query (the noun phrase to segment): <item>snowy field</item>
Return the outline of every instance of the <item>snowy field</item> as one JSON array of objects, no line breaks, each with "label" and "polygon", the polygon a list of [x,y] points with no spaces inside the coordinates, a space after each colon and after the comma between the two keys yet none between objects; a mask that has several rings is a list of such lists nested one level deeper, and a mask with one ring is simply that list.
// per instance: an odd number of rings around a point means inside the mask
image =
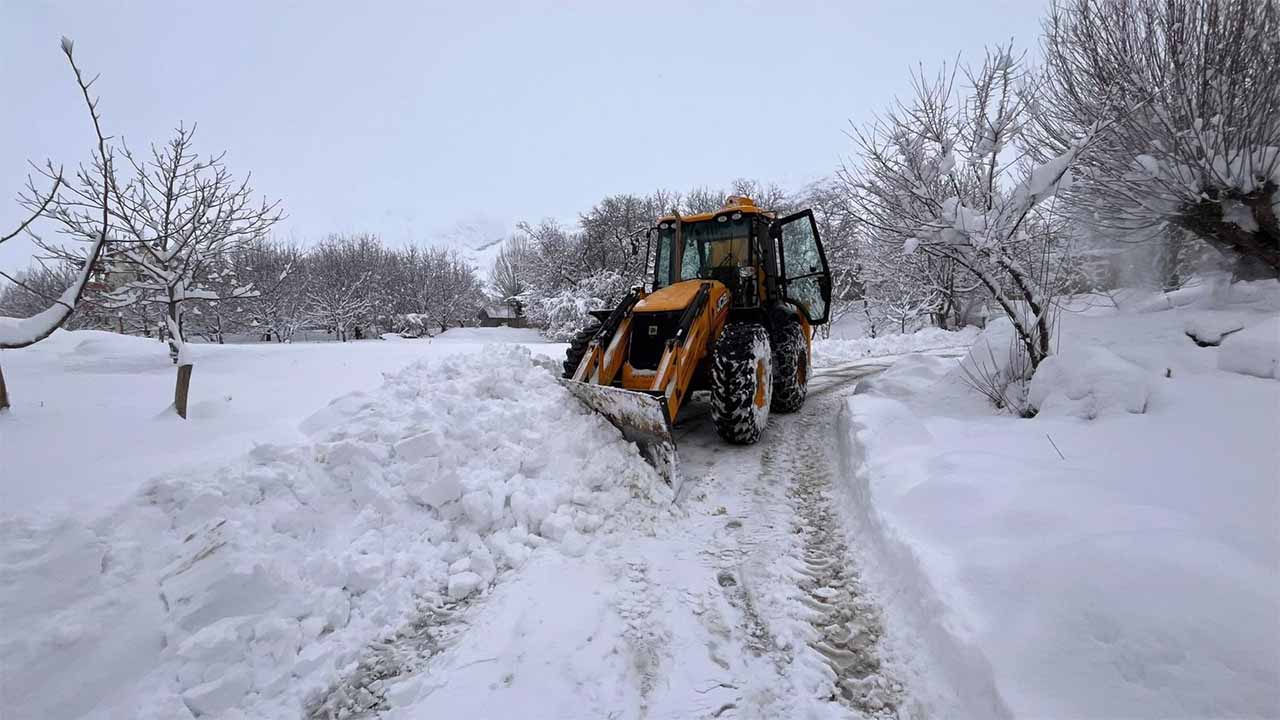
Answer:
[{"label": "snowy field", "polygon": [[100,511],[125,499],[153,475],[233,459],[259,443],[288,443],[304,439],[298,423],[342,394],[379,387],[385,375],[418,360],[475,351],[488,342],[519,342],[542,354],[560,358],[564,346],[548,344],[533,330],[465,328],[452,330],[430,340],[231,345],[192,344],[195,360],[190,411],[193,422],[185,423],[165,411],[172,401],[175,371],[164,345],[153,340],[94,331],[59,332],[46,341],[22,350],[0,351],[0,358],[14,406],[9,416],[0,416],[0,444],[5,460],[0,486],[0,507],[5,513],[56,510]]},{"label": "snowy field", "polygon": [[[848,403],[845,499],[854,515],[869,575],[896,630],[930,653],[952,685],[980,694],[992,687],[1013,717],[1280,717],[1280,500],[1277,443],[1280,438],[1279,326],[1280,292],[1273,281],[1225,289],[1196,288],[1172,294],[1127,294],[1116,309],[1106,298],[1079,299],[1063,317],[1060,334],[1063,351],[1030,388],[1040,414],[1032,420],[994,414],[988,401],[966,386],[953,361],[910,356],[861,387]],[[1187,331],[1223,344],[1199,348]],[[975,348],[978,361],[991,355]]]}]

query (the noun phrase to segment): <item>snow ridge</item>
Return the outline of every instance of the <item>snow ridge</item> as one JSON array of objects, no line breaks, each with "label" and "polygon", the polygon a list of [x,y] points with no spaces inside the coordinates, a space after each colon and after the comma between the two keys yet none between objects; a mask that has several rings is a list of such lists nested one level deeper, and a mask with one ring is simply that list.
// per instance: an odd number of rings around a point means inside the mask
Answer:
[{"label": "snow ridge", "polygon": [[[313,441],[292,447],[260,446],[239,461],[204,473],[168,475],[152,482],[117,512],[83,526],[69,519],[49,523],[13,517],[0,522],[0,615],[12,629],[0,642],[3,693],[16,717],[100,717],[123,711],[131,717],[185,718],[215,715],[236,709],[254,717],[296,716],[306,705],[317,718],[381,706],[373,680],[412,670],[442,643],[441,627],[461,599],[474,596],[547,546],[569,556],[583,553],[589,535],[632,498],[662,491],[654,473],[605,421],[584,411],[524,347],[491,346],[483,352],[417,364],[387,377],[382,389],[343,396],[303,424]],[[398,656],[379,655],[379,643],[397,637]],[[16,592],[20,587],[45,587],[39,598]]]}]

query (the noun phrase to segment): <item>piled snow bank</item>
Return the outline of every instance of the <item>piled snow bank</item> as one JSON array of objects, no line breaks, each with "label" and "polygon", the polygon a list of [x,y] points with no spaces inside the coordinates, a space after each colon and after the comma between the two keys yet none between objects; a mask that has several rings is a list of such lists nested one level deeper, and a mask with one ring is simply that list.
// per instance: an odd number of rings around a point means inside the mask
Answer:
[{"label": "piled snow bank", "polygon": [[[875,389],[850,397],[845,414],[845,496],[869,557],[866,578],[884,601],[889,634],[918,638],[973,716],[998,717],[1003,706],[1015,717],[1280,717],[1276,683],[1280,673],[1280,514],[1280,488],[1275,475],[1275,439],[1280,431],[1280,384],[1218,370],[1236,333],[1219,348],[1199,348],[1185,336],[1183,313],[1176,311],[1062,317],[1062,357],[1041,381],[1047,407],[1034,420],[992,414],[977,407],[938,404],[955,382],[940,366],[931,385],[918,362],[910,368],[916,393],[906,397],[901,383],[884,396]],[[1144,414],[1101,412],[1089,423],[1073,417],[1072,386],[1085,387],[1115,410],[1135,406],[1140,396],[1120,387],[1127,382],[1152,387]],[[1256,320],[1257,309],[1240,310]]]},{"label": "piled snow bank", "polygon": [[936,328],[926,328],[914,333],[847,339],[834,338],[814,341],[812,350],[814,366],[830,366],[870,357],[911,353],[933,350],[969,347],[980,333],[977,327],[969,326],[957,331],[949,331]]},{"label": "piled snow bank", "polygon": [[907,398],[924,392],[936,382],[939,376],[945,374],[956,366],[955,360],[930,355],[910,354],[900,358],[884,371],[860,381],[855,387],[854,394],[864,394],[873,393],[882,397]]},{"label": "piled snow bank", "polygon": [[380,390],[343,396],[303,424],[312,440],[295,446],[259,446],[246,457],[225,467],[160,477],[114,513],[96,520],[5,518],[0,524],[0,674],[7,711],[18,717],[112,716],[186,718],[241,712],[250,717],[290,717],[352,670],[368,644],[391,636],[440,605],[479,593],[509,568],[518,568],[543,547],[572,555],[584,552],[588,536],[635,495],[658,491],[654,473],[608,423],[582,409],[523,348],[492,346],[481,352],[415,365],[388,377]]},{"label": "piled snow bank", "polygon": [[1119,413],[1145,413],[1154,385],[1153,378],[1150,372],[1102,347],[1085,345],[1069,347],[1043,361],[1035,372],[1029,387],[1028,403],[1041,414],[1068,416],[1088,419]]},{"label": "piled snow bank", "polygon": [[1218,367],[1226,371],[1259,377],[1280,379],[1280,316],[1275,316],[1257,323],[1229,336],[1223,340],[1218,356]]}]

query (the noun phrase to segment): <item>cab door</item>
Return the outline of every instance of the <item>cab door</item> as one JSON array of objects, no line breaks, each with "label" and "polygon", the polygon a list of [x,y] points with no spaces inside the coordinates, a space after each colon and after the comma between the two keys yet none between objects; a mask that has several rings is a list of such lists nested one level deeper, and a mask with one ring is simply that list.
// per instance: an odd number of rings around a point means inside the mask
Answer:
[{"label": "cab door", "polygon": [[810,323],[815,325],[827,322],[829,317],[831,294],[831,276],[812,210],[806,210],[774,221],[770,230],[777,249],[782,296],[787,300],[796,304],[805,314]]}]

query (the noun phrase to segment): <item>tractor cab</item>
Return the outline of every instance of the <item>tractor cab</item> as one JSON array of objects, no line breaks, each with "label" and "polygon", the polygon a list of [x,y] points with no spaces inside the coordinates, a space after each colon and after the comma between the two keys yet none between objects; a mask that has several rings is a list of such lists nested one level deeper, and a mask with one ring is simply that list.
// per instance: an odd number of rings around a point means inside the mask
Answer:
[{"label": "tractor cab", "polygon": [[830,275],[811,211],[807,210],[778,220],[774,213],[759,209],[749,197],[731,196],[720,210],[689,216],[665,216],[658,220],[650,235],[654,243],[653,289],[657,291],[690,280],[715,280],[725,285],[732,294],[732,307],[741,310],[760,310],[781,300],[787,300],[801,308],[811,325],[826,322],[830,297]]}]

